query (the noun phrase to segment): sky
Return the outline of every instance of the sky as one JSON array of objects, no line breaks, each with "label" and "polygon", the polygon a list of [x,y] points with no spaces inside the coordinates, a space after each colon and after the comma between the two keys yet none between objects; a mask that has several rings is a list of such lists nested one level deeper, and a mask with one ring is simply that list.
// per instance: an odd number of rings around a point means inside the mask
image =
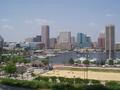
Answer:
[{"label": "sky", "polygon": [[120,36],[119,38],[120,30],[120,0],[0,0],[0,34],[4,39],[6,41],[18,41],[16,42],[22,41],[26,38],[29,37],[33,37],[41,34],[41,25],[48,24],[50,27],[50,37],[57,37],[59,33],[59,32],[66,31],[71,31],[72,35],[76,37],[76,36],[78,32],[87,34],[87,35],[91,36],[92,40],[93,41],[97,41],[97,38],[100,32],[104,32],[105,30],[105,26],[109,24],[111,24],[115,25],[116,42],[120,42]]}]

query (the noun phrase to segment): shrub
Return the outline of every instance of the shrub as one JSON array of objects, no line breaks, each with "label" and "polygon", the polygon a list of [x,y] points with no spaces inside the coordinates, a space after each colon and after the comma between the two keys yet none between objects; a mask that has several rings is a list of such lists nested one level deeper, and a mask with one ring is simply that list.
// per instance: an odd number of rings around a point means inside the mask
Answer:
[{"label": "shrub", "polygon": [[83,79],[77,78],[75,78],[75,84],[83,84]]},{"label": "shrub", "polygon": [[71,57],[68,63],[71,65],[75,64],[74,63],[73,57],[72,59]]},{"label": "shrub", "polygon": [[66,84],[60,83],[62,84],[56,84],[52,85],[52,90],[75,90],[74,86],[70,84]]},{"label": "shrub", "polygon": [[106,85],[109,89],[114,90],[120,90],[120,82],[114,81],[108,81],[110,82],[106,82]]},{"label": "shrub", "polygon": [[40,76],[38,77],[34,80],[42,81],[49,82],[49,79],[53,80],[52,81],[52,83],[57,83],[56,79],[59,79],[61,84],[62,83],[74,84],[74,80],[75,82],[75,84],[85,84],[85,85],[89,84],[90,80],[92,84],[100,84],[100,81],[96,80],[83,79],[77,78],[71,78],[57,77],[54,76],[50,77],[46,77]]},{"label": "shrub", "polygon": [[40,80],[48,82],[49,78],[50,77],[44,77],[40,76],[34,79],[40,81],[42,81]]},{"label": "shrub", "polygon": [[104,86],[99,84],[100,85],[84,85],[81,90],[110,90],[108,88]]},{"label": "shrub", "polygon": [[100,84],[100,81],[96,80],[91,80],[91,83],[94,84]]},{"label": "shrub", "polygon": [[88,79],[84,79],[83,82],[86,86],[89,82],[89,80]]},{"label": "shrub", "polygon": [[[60,90],[120,90],[120,82],[112,81],[106,82],[106,85],[104,86],[100,84],[100,81],[94,80],[89,80],[87,79],[85,80],[78,78],[73,79],[73,78],[56,77],[55,77],[38,77],[37,80],[28,81],[26,80],[19,80],[7,78],[0,78],[0,84],[2,84],[10,86],[22,87],[26,88],[37,89],[45,89]],[[60,83],[56,83],[56,81],[50,83],[50,82],[47,81],[51,78],[53,80],[59,79],[60,81]],[[90,82],[93,84],[88,85],[89,83]],[[74,85],[74,81],[75,79],[75,83]]]},{"label": "shrub", "polygon": [[55,84],[52,86],[52,90],[110,90],[108,88],[104,86],[99,84],[100,85],[86,85],[76,84],[75,86],[71,84]]},{"label": "shrub", "polygon": [[39,88],[43,89],[50,88],[51,87],[49,83],[46,82],[33,80],[33,81],[22,80],[18,80],[6,78],[2,79],[1,80],[1,84],[13,86],[20,87],[31,88],[35,89]]}]

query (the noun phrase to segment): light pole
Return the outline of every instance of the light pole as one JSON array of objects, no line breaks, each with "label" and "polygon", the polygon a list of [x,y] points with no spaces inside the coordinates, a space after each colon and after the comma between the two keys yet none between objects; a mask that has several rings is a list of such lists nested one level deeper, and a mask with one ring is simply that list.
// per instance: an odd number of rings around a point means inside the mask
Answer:
[{"label": "light pole", "polygon": [[85,62],[86,70],[86,79],[88,79],[88,73],[89,61],[88,59],[89,55],[88,56],[89,52],[86,48],[86,64]]},{"label": "light pole", "polygon": [[75,74],[74,76],[74,86],[75,84]]}]

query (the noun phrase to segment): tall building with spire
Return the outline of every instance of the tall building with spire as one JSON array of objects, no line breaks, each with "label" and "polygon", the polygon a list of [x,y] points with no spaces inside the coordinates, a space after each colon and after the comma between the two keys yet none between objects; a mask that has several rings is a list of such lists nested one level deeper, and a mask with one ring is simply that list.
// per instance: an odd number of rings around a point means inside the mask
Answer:
[{"label": "tall building with spire", "polygon": [[41,34],[42,38],[41,36],[42,40],[43,44],[44,42],[45,48],[45,49],[49,49],[49,45],[50,43],[49,38],[50,40],[49,35],[49,26],[47,25],[42,25],[41,30]]}]

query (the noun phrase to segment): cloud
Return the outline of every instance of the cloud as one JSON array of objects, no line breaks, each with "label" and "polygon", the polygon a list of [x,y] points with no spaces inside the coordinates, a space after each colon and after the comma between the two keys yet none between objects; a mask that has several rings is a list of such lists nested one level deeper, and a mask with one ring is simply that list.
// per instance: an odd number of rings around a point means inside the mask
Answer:
[{"label": "cloud", "polygon": [[98,25],[97,24],[93,22],[90,22],[89,25],[90,27],[94,27]]},{"label": "cloud", "polygon": [[34,22],[31,20],[25,20],[24,22],[27,24],[32,24]]},{"label": "cloud", "polygon": [[104,16],[109,17],[117,16],[115,14],[109,13]]},{"label": "cloud", "polygon": [[7,29],[11,30],[15,28],[11,25],[8,25],[6,24],[2,26],[2,29]]}]

